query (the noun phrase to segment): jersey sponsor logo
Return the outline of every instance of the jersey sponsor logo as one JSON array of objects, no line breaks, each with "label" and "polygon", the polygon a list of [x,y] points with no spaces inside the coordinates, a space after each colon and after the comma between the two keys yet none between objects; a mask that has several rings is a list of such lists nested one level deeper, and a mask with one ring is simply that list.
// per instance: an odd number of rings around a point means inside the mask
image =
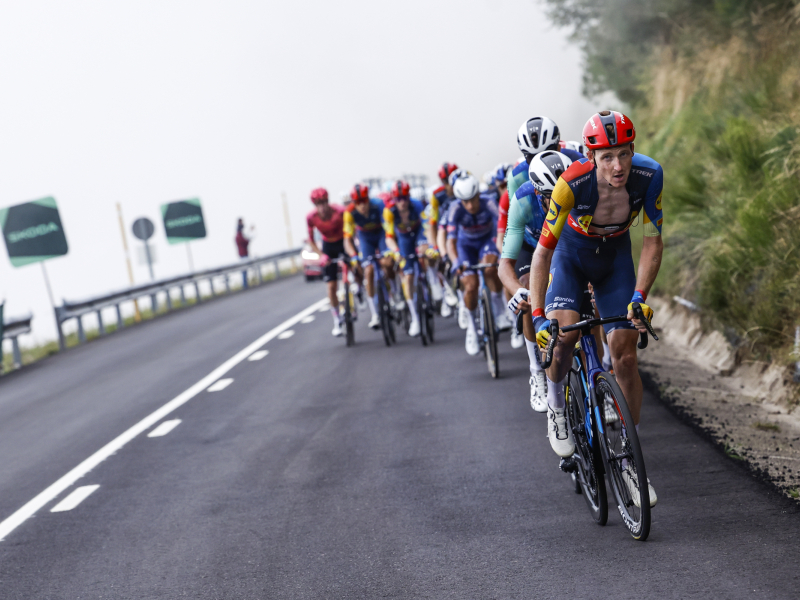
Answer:
[{"label": "jersey sponsor logo", "polygon": [[631,172],[648,178],[652,177],[654,173],[652,171],[633,168],[632,167]]},{"label": "jersey sponsor logo", "polygon": [[590,205],[580,205],[575,208],[578,210],[585,210],[590,208]]},{"label": "jersey sponsor logo", "polygon": [[546,220],[550,225],[555,226],[557,220],[561,210],[561,206],[555,202],[551,201],[548,213]]},{"label": "jersey sponsor logo", "polygon": [[591,176],[591,173],[588,174],[583,176],[569,182],[570,188],[574,188],[589,180]]},{"label": "jersey sponsor logo", "polygon": [[661,211],[662,209],[662,195],[660,194],[657,199],[655,205],[656,210]]},{"label": "jersey sponsor logo", "polygon": [[575,301],[574,300],[570,298],[564,297],[555,297],[554,300],[554,302],[567,302],[571,303]]},{"label": "jersey sponsor logo", "polygon": [[587,231],[591,222],[593,215],[584,215],[578,218],[578,223],[581,228],[585,231]]},{"label": "jersey sponsor logo", "polygon": [[549,291],[552,286],[553,278],[553,272],[550,272],[549,275],[549,280],[547,290]]}]

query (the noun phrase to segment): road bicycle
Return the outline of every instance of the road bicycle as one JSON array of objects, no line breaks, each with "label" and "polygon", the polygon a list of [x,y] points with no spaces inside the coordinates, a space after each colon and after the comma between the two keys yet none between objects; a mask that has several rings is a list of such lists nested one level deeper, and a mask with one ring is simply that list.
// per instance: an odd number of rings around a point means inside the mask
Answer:
[{"label": "road bicycle", "polygon": [[499,360],[497,346],[497,341],[499,334],[493,312],[490,292],[485,280],[484,271],[490,268],[497,268],[497,264],[489,263],[480,263],[473,265],[467,266],[465,270],[474,270],[478,272],[479,280],[478,308],[480,319],[480,331],[478,331],[478,339],[485,356],[489,372],[493,378],[499,378]]},{"label": "road bicycle", "polygon": [[340,302],[340,307],[343,307],[343,321],[345,328],[346,346],[350,347],[354,345],[354,323],[357,317],[355,302],[350,286],[355,280],[352,274],[350,263],[350,257],[343,254],[336,260],[338,261],[341,275],[340,282],[340,288],[337,294]]},{"label": "road bicycle", "polygon": [[406,261],[411,261],[413,268],[413,278],[415,293],[411,301],[415,302],[415,306],[420,324],[420,339],[423,346],[426,346],[434,341],[434,314],[435,310],[429,283],[426,276],[421,267],[419,259],[416,254],[412,254],[406,257]]},{"label": "road bicycle", "polygon": [[[560,469],[574,475],[575,491],[583,494],[593,518],[599,525],[605,525],[608,517],[608,503],[604,475],[611,486],[621,518],[634,539],[644,541],[648,537],[651,523],[650,502],[645,463],[639,440],[627,402],[613,375],[603,371],[596,351],[596,341],[590,330],[595,326],[628,320],[627,314],[614,317],[589,319],[559,329],[557,320],[550,320],[550,337],[542,365],[545,369],[550,366],[554,347],[559,334],[579,330],[581,334],[580,340],[573,351],[573,363],[568,375],[566,392],[568,425],[572,431],[576,447],[575,455],[561,461]],[[638,303],[633,303],[634,316],[645,324],[647,333],[641,331],[638,346],[641,350],[647,347],[648,333],[656,340],[657,336]],[[631,478],[635,491],[633,496],[624,478]]]},{"label": "road bicycle", "polygon": [[383,269],[380,263],[380,254],[375,255],[367,258],[367,262],[373,265],[374,276],[374,287],[377,300],[377,305],[380,321],[380,325],[386,346],[390,346],[396,342],[395,331],[395,312],[390,301],[390,293]]}]

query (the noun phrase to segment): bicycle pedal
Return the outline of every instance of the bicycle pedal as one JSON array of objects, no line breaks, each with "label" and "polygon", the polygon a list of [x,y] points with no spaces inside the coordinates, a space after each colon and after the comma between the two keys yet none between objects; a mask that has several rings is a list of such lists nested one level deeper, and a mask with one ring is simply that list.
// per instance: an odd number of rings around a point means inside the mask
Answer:
[{"label": "bicycle pedal", "polygon": [[577,464],[573,456],[568,458],[561,458],[560,462],[559,467],[563,472],[568,473],[573,473],[577,472]]}]

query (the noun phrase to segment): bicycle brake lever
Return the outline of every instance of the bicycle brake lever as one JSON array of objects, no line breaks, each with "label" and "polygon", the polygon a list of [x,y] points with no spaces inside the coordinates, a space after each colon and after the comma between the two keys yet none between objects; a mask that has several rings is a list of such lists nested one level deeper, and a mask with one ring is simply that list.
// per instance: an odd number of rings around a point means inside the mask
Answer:
[{"label": "bicycle brake lever", "polygon": [[545,350],[546,354],[545,359],[542,363],[542,368],[545,369],[549,368],[551,364],[553,356],[554,348],[557,342],[559,331],[558,321],[552,318],[550,326],[550,339]]},{"label": "bicycle brake lever", "polygon": [[647,330],[647,332],[640,333],[640,340],[637,346],[640,349],[644,349],[647,347],[648,343],[647,333],[648,333],[657,341],[659,340],[651,324],[644,314],[639,303],[633,303],[633,307],[634,317],[642,322]]}]

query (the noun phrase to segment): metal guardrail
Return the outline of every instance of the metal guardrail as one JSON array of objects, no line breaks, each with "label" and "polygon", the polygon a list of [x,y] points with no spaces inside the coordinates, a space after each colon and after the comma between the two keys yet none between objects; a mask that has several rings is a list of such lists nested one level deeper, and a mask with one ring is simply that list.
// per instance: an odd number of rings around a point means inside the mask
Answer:
[{"label": "metal guardrail", "polygon": [[55,308],[60,350],[66,349],[66,340],[63,330],[63,324],[72,319],[77,319],[78,344],[86,342],[86,335],[82,320],[83,316],[95,312],[98,320],[98,331],[101,336],[107,333],[102,316],[103,308],[116,307],[116,328],[120,329],[125,327],[120,305],[126,302],[132,302],[149,295],[153,312],[156,312],[158,294],[164,293],[166,297],[166,308],[169,312],[173,307],[170,291],[176,288],[180,291],[181,304],[186,304],[185,286],[193,286],[197,304],[203,301],[197,284],[202,281],[209,281],[212,296],[216,296],[214,289],[214,279],[223,278],[226,295],[231,291],[229,277],[235,274],[243,277],[243,282],[247,282],[251,272],[255,270],[258,285],[265,281],[264,268],[273,264],[274,278],[280,277],[279,260],[291,259],[294,268],[296,257],[300,256],[301,248],[291,250],[229,265],[195,272],[142,285],[130,287],[103,295],[77,301],[64,300],[61,306]]},{"label": "metal guardrail", "polygon": [[16,370],[21,367],[22,363],[21,353],[18,340],[18,336],[31,332],[31,322],[33,317],[32,313],[28,315],[14,318],[4,319],[2,338],[12,340],[13,365]]}]

